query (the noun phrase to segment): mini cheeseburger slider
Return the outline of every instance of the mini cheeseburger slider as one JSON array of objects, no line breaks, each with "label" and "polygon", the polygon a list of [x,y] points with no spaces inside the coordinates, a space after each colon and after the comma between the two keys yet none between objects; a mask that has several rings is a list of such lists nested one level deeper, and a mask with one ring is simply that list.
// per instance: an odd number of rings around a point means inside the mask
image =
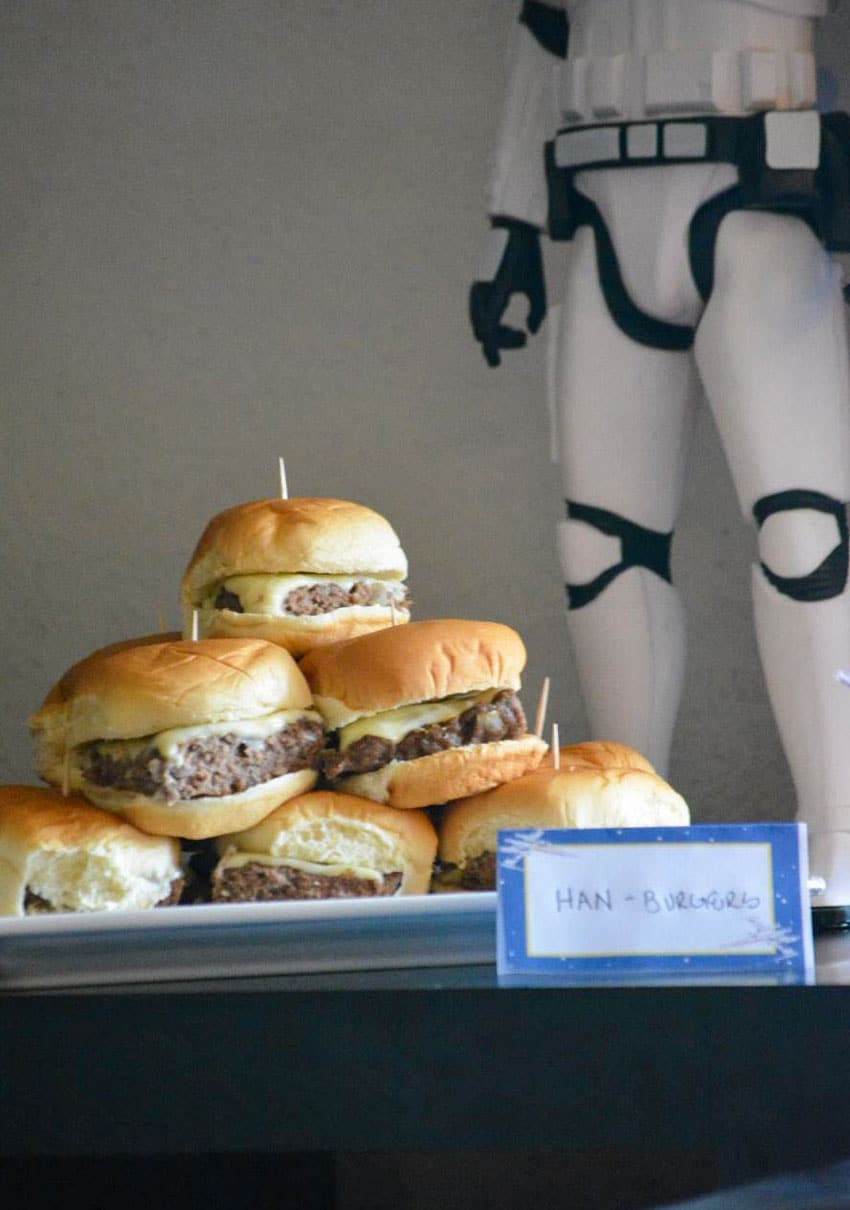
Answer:
[{"label": "mini cheeseburger slider", "polygon": [[407,559],[390,524],[381,515],[358,503],[324,498],[278,498],[247,503],[222,512],[211,520],[199,541],[183,577],[181,592],[185,634],[189,634],[192,617],[197,610],[200,636],[261,637],[280,644],[297,657],[315,647],[409,621],[409,601],[406,587]]},{"label": "mini cheeseburger slider", "polygon": [[52,749],[67,744],[72,771],[71,780],[91,802],[117,812],[148,833],[201,840],[256,823],[282,801],[314,786],[325,735],[321,717],[312,708],[310,689],[292,657],[280,647],[262,640],[210,639],[196,641],[176,641],[123,648],[83,662],[64,678],[64,708],[49,706],[30,720],[32,732]]},{"label": "mini cheeseburger slider", "polygon": [[330,791],[318,791],[298,796],[281,805],[256,826],[239,833],[219,838],[216,844],[221,856],[212,876],[213,901],[261,901],[291,899],[319,899],[422,894],[428,892],[437,845],[435,828],[424,811],[400,811],[359,797]]},{"label": "mini cheeseburger slider", "polygon": [[517,692],[527,652],[518,633],[500,623],[446,619],[415,622],[316,650],[307,655],[300,665],[313,691],[315,704],[336,736],[337,747],[323,754],[323,774],[340,789],[400,808],[420,808],[479,791],[516,777],[538,766],[548,746],[529,732]]},{"label": "mini cheeseburger slider", "polygon": [[510,783],[447,805],[439,824],[439,853],[434,882],[435,890],[495,890],[497,841],[499,829],[533,828],[546,829],[648,827],[688,825],[690,818],[686,801],[656,773],[644,756],[624,744],[590,742],[560,748],[560,768],[556,770],[550,763]]},{"label": "mini cheeseburger slider", "polygon": [[0,786],[0,915],[19,916],[46,913],[146,909],[178,902],[182,885],[179,841],[147,835],[109,812],[96,808],[77,795],[64,796],[56,790],[23,785]]}]

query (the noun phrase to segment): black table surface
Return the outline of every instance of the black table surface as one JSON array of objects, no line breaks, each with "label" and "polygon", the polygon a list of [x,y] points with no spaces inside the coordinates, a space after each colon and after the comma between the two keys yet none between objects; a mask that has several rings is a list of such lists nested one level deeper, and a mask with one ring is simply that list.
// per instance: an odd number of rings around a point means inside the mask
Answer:
[{"label": "black table surface", "polygon": [[492,965],[233,979],[0,993],[0,1157],[417,1149],[608,1148],[739,1148],[755,1174],[825,1163],[850,1156],[850,933],[817,939],[818,981],[816,986],[689,986],[498,988]]}]

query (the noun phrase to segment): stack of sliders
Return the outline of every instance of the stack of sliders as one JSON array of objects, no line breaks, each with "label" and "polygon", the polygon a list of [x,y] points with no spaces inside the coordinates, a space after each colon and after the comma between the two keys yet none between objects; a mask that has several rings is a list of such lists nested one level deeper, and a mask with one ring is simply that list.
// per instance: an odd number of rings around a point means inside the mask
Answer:
[{"label": "stack of sliders", "polygon": [[[173,903],[183,878],[192,885],[183,903],[401,895],[485,885],[472,866],[495,840],[467,849],[451,840],[453,824],[479,801],[553,773],[545,769],[546,743],[528,730],[518,694],[527,652],[518,633],[496,622],[450,619],[410,622],[406,557],[390,524],[364,505],[324,498],[281,498],[240,505],[214,517],[199,539],[181,582],[184,635],[158,634],[116,643],[90,654],[65,673],[30,720],[37,773],[52,788],[6,787],[0,794],[0,914],[149,907]],[[445,803],[440,844],[442,879],[430,886],[439,840],[434,821]]]},{"label": "stack of sliders", "polygon": [[612,742],[588,742],[559,748],[559,768],[554,767],[551,755],[539,769],[497,788],[447,804],[438,823],[439,847],[433,890],[493,890],[496,886],[496,860],[499,829],[550,829],[685,826],[691,821],[686,801],[656,771],[642,755],[626,745]]},{"label": "stack of sliders", "polygon": [[[151,635],[116,643],[92,653],[65,673],[30,720],[37,772],[53,788],[15,787],[0,795],[0,845],[18,853],[21,817],[28,817],[35,860],[4,863],[3,876],[14,870],[14,889],[0,899],[0,914],[158,906],[173,901],[190,857],[219,858],[205,898],[221,901],[425,893],[428,889],[438,839],[426,812],[401,813],[371,801],[327,790],[313,794],[326,734],[294,655],[323,643],[408,621],[407,560],[389,523],[373,510],[343,500],[256,501],[214,517],[193,554],[182,585],[184,616],[198,608],[212,637],[188,640],[177,634]],[[172,873],[167,894],[100,895],[92,856],[104,828],[120,831],[125,847],[138,836],[145,852],[167,853]],[[36,866],[56,863],[57,836],[64,830],[77,838],[75,888],[48,894]],[[39,803],[47,799],[51,813],[48,830]],[[91,835],[82,838],[81,817]]]}]

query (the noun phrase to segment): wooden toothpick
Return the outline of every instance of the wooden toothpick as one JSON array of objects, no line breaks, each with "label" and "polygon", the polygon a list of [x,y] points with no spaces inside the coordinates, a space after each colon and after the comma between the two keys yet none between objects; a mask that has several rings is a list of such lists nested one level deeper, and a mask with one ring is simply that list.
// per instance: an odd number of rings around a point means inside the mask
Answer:
[{"label": "wooden toothpick", "polygon": [[192,641],[198,641],[199,637],[199,609],[193,609],[192,614],[192,618],[191,637]]},{"label": "wooden toothpick", "polygon": [[559,728],[557,723],[553,723],[552,728],[552,735],[551,746],[553,757],[553,764],[556,771],[560,770],[560,755],[559,732]]},{"label": "wooden toothpick", "polygon": [[550,679],[547,675],[542,684],[541,691],[538,703],[535,721],[534,733],[538,738],[542,738],[545,725],[545,721],[548,703],[550,684]]},{"label": "wooden toothpick", "polygon": [[283,499],[288,499],[288,489],[284,457],[279,457],[280,493],[280,497]]},{"label": "wooden toothpick", "polygon": [[397,615],[395,601],[393,597],[390,598],[391,620],[391,624],[394,628],[397,624]]},{"label": "wooden toothpick", "polygon": [[62,775],[62,785],[61,789],[63,797],[68,797],[70,793],[70,779],[71,751],[69,746],[66,741],[64,752]]}]

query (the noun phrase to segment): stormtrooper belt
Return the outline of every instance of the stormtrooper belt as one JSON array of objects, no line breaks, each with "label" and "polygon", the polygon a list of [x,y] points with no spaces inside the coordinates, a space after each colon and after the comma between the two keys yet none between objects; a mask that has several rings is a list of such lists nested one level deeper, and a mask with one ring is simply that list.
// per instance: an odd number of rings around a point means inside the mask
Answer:
[{"label": "stormtrooper belt", "polygon": [[595,170],[713,162],[731,163],[738,169],[738,183],[709,199],[694,213],[689,230],[689,257],[697,288],[706,302],[713,286],[715,240],[721,220],[733,209],[754,209],[795,215],[808,224],[829,250],[850,251],[850,117],[843,113],[822,114],[810,110],[758,113],[745,117],[719,116],[574,127],[562,130],[545,148],[548,191],[548,233],[553,240],[570,240],[579,226],[590,225],[595,233],[600,284],[610,313],[622,331],[640,343],[660,349],[681,350],[692,346],[694,328],[664,321],[643,312],[629,296],[620,271],[614,246],[598,207],[574,185],[577,174]]},{"label": "stormtrooper belt", "polygon": [[553,143],[553,161],[556,168],[574,171],[591,169],[708,162],[726,162],[736,165],[744,172],[755,166],[776,170],[815,171],[820,164],[821,144],[821,115],[813,110],[758,113],[744,117],[715,116],[570,127],[559,132]]},{"label": "stormtrooper belt", "polygon": [[830,251],[850,251],[850,116],[842,112],[821,114],[814,110],[761,112],[743,117],[716,115],[563,128],[545,147],[549,203],[549,234],[554,239],[571,239],[575,228],[570,202],[575,174],[601,169],[654,167],[673,164],[728,163],[738,168],[739,206],[795,214],[808,223]]}]

